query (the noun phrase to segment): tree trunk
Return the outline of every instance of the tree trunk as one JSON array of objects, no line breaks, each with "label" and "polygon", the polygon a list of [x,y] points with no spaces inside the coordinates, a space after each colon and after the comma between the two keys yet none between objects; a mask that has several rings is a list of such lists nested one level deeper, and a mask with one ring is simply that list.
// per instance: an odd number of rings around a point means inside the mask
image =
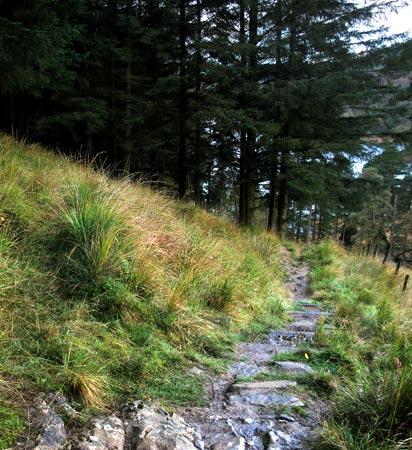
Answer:
[{"label": "tree trunk", "polygon": [[256,173],[255,147],[256,141],[256,133],[249,131],[247,134],[247,139],[246,146],[247,148],[246,165],[245,202],[245,225],[252,225],[254,217],[255,201]]},{"label": "tree trunk", "polygon": [[282,238],[285,234],[287,222],[288,200],[289,195],[288,194],[287,169],[286,158],[285,151],[282,151],[281,158],[279,177],[279,184],[278,205],[277,212],[278,210],[276,229],[277,234]]},{"label": "tree trunk", "polygon": [[[255,206],[256,174],[256,132],[250,128],[247,132],[247,139],[246,148],[247,152],[246,171],[246,196],[245,209],[246,225],[250,225],[253,223]],[[257,90],[259,86],[256,86],[257,80],[257,45],[258,13],[258,0],[250,0],[249,23],[249,80],[252,87]]]},{"label": "tree trunk", "polygon": [[240,225],[246,225],[246,197],[247,193],[246,182],[247,184],[246,175],[246,144],[247,146],[246,137],[246,131],[242,129],[240,133],[240,156],[239,179],[239,218],[238,220]]},{"label": "tree trunk", "polygon": [[[111,100],[111,134],[112,162],[117,165],[119,163],[120,159],[118,144],[118,134],[117,111],[116,77],[116,69],[113,51],[110,55],[110,78]],[[108,5],[108,12],[110,19],[110,35],[113,40],[116,33],[117,13],[117,0],[109,0]]]},{"label": "tree trunk", "polygon": [[333,234],[333,238],[335,242],[337,239],[338,229],[339,219],[338,215],[338,211],[336,209],[335,214],[334,225]]},{"label": "tree trunk", "polygon": [[186,77],[187,73],[186,66],[187,62],[186,33],[186,0],[179,0],[179,126],[178,171],[178,192],[179,198],[183,198],[186,194],[186,159],[187,153],[186,138],[187,108],[188,104],[187,93],[187,82]]},{"label": "tree trunk", "polygon": [[[247,151],[247,137],[245,127],[241,123],[239,146],[240,155],[239,160],[239,212],[238,221],[240,225],[247,225],[246,211],[247,195],[247,169],[246,171],[247,159],[246,155]],[[241,61],[241,64],[244,68],[247,64],[245,49],[246,51],[245,16],[245,0],[239,0],[239,37]],[[242,91],[239,101],[241,110],[245,108],[245,96]]]},{"label": "tree trunk", "polygon": [[125,101],[125,128],[124,133],[123,156],[123,169],[126,174],[131,173],[132,155],[132,149],[131,138],[132,126],[131,122],[132,116],[131,102],[132,92],[132,60],[131,37],[131,27],[130,18],[132,11],[132,1],[129,0],[127,4],[127,34],[126,53],[127,57],[126,68],[126,78]]},{"label": "tree trunk", "polygon": [[393,255],[395,244],[396,225],[397,207],[397,197],[398,197],[394,187],[392,187],[391,209],[390,235],[389,238],[390,252],[390,256],[393,257]]},{"label": "tree trunk", "polygon": [[271,168],[270,184],[269,203],[267,225],[267,230],[272,232],[275,228],[275,217],[276,209],[277,191],[278,185],[277,187],[278,177],[278,156],[277,151],[273,145],[272,155]]},{"label": "tree trunk", "polygon": [[[197,116],[195,120],[195,132],[194,155],[194,169],[193,180],[194,200],[196,205],[200,206],[202,202],[201,177],[201,122],[199,117]],[[196,66],[195,70],[196,84],[197,113],[200,109],[201,74],[202,59],[201,50],[202,29],[201,12],[201,1],[197,0],[196,5]]]},{"label": "tree trunk", "polygon": [[310,241],[311,235],[313,234],[312,231],[312,206],[311,204],[309,208],[308,221],[306,237],[306,243],[309,243]]}]

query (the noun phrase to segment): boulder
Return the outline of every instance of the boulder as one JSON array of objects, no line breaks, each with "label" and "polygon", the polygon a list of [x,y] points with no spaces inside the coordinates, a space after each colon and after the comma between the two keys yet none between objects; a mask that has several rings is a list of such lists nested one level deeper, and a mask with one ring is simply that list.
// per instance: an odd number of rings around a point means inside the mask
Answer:
[{"label": "boulder", "polygon": [[313,373],[313,369],[307,364],[303,363],[287,361],[279,361],[275,362],[275,368],[278,370],[290,373],[299,374],[309,374]]},{"label": "boulder", "polygon": [[245,450],[246,448],[246,442],[244,438],[236,436],[232,437],[231,437],[224,439],[223,439],[219,442],[211,446],[211,450]]},{"label": "boulder", "polygon": [[125,432],[123,422],[119,418],[114,415],[93,419],[89,425],[89,431],[85,433],[78,444],[73,445],[75,450],[123,450],[125,441]]},{"label": "boulder", "polygon": [[43,400],[39,400],[38,404],[34,406],[32,413],[35,418],[35,425],[39,430],[39,437],[33,450],[58,450],[62,448],[67,437],[64,421],[61,418],[50,406],[50,405]]},{"label": "boulder", "polygon": [[202,448],[202,443],[200,435],[184,421],[184,419],[176,414],[170,414],[161,408],[150,407],[140,402],[136,402],[125,406],[123,410],[125,417],[124,421],[125,425],[126,437],[130,450],[197,450]]},{"label": "boulder", "polygon": [[229,375],[236,378],[250,378],[254,377],[259,374],[264,373],[268,373],[269,369],[264,366],[259,366],[254,363],[236,362],[238,363],[232,364],[229,368]]}]

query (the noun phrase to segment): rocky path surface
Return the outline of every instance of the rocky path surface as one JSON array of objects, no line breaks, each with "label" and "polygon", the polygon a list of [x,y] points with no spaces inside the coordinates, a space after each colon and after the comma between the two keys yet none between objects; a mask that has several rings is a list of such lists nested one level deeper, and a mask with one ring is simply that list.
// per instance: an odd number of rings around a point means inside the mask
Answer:
[{"label": "rocky path surface", "polygon": [[[237,350],[237,361],[231,365],[225,377],[209,380],[209,403],[208,407],[188,408],[180,411],[186,421],[196,428],[204,441],[204,448],[217,450],[226,449],[270,450],[295,449],[310,449],[326,408],[319,399],[314,399],[295,381],[291,380],[295,374],[310,374],[314,371],[308,364],[289,361],[280,355],[296,351],[303,345],[308,346],[313,340],[316,324],[322,318],[333,314],[328,311],[323,311],[308,298],[308,268],[304,263],[292,263],[286,253],[286,266],[288,274],[287,286],[295,305],[294,310],[290,312],[291,320],[285,329],[271,331],[266,339],[258,341],[239,344]],[[255,378],[259,378],[270,381],[259,381]],[[275,355],[277,360],[273,362]]]},{"label": "rocky path surface", "polygon": [[180,408],[173,415],[161,409],[138,402],[127,404],[116,414],[94,418],[84,427],[74,434],[66,431],[66,421],[76,413],[60,394],[52,394],[46,401],[42,400],[33,410],[33,428],[39,432],[35,442],[18,444],[12,448],[44,450],[70,449],[77,450],[229,450],[310,450],[327,407],[320,399],[312,395],[294,379],[295,375],[311,376],[313,370],[308,364],[289,361],[287,355],[298,350],[303,345],[307,349],[313,341],[317,321],[333,314],[308,299],[308,267],[302,263],[294,263],[285,249],[284,254],[288,278],[286,282],[294,307],[290,314],[290,321],[284,329],[271,331],[266,338],[255,342],[245,342],[238,345],[236,358],[224,376],[211,375],[200,368],[193,367],[191,372],[205,378],[208,388],[208,406]]}]

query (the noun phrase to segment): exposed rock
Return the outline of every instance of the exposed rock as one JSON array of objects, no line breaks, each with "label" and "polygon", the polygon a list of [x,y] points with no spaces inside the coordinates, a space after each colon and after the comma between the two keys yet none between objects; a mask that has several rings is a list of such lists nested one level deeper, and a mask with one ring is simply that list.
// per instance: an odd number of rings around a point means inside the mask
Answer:
[{"label": "exposed rock", "polygon": [[277,436],[289,446],[293,443],[294,439],[293,439],[292,435],[286,433],[280,430],[276,430],[275,433]]},{"label": "exposed rock", "polygon": [[283,414],[278,415],[276,418],[277,420],[281,420],[289,422],[295,422],[295,419],[291,416],[283,413]]},{"label": "exposed rock", "polygon": [[261,406],[304,406],[304,403],[297,398],[293,396],[289,395],[271,394],[257,393],[259,394],[247,394],[231,395],[229,398],[231,405],[246,404]]},{"label": "exposed rock", "polygon": [[68,417],[73,417],[77,415],[79,413],[70,405],[69,405],[66,399],[62,393],[57,392],[53,392],[49,394],[48,395],[48,399],[49,397],[51,403],[58,413],[66,415]]},{"label": "exposed rock", "polygon": [[318,317],[318,316],[322,317],[327,316],[333,316],[334,314],[335,313],[328,311],[313,310],[309,311],[292,311],[289,313],[295,316],[301,315],[302,316],[313,316]]},{"label": "exposed rock", "polygon": [[298,384],[294,381],[286,380],[275,380],[273,381],[257,382],[241,383],[237,383],[232,385],[231,390],[234,393],[245,393],[249,394],[254,393],[269,393],[274,391],[278,389],[283,389],[291,386],[295,386]]},{"label": "exposed rock", "polygon": [[286,433],[280,430],[273,430],[275,431],[270,431],[268,435],[269,439],[267,450],[279,450],[296,449],[294,450],[305,448],[307,448],[302,446],[302,440],[298,437],[292,434]]},{"label": "exposed rock", "polygon": [[275,350],[274,346],[269,343],[255,342],[250,343],[240,343],[238,346],[238,352],[242,354],[242,356],[248,358],[256,364],[264,364],[271,361],[271,360],[275,354]]},{"label": "exposed rock", "polygon": [[272,331],[269,335],[269,340],[271,344],[276,346],[275,350],[276,354],[283,353],[278,351],[279,346],[286,348],[290,351],[297,351],[296,346],[302,343],[309,343],[313,341],[314,333],[313,331],[305,331],[291,330],[289,331]]},{"label": "exposed rock", "polygon": [[313,332],[315,328],[315,323],[311,320],[307,320],[303,319],[292,323],[289,326],[290,329],[298,331],[311,331]]},{"label": "exposed rock", "polygon": [[201,448],[201,438],[199,434],[185,422],[183,418],[175,414],[170,415],[161,408],[154,408],[144,405],[140,401],[126,406],[123,411],[125,415],[125,427],[127,439],[131,450],[193,450]]},{"label": "exposed rock", "polygon": [[113,415],[107,417],[94,419],[91,422],[89,426],[90,431],[84,435],[80,442],[74,446],[74,449],[79,450],[123,450],[125,441],[125,432],[123,423],[119,418]]},{"label": "exposed rock", "polygon": [[298,362],[284,361],[279,361],[275,362],[275,368],[282,371],[291,373],[302,374],[309,374],[313,373],[313,369],[307,364]]},{"label": "exposed rock", "polygon": [[263,366],[259,366],[253,363],[237,362],[239,363],[232,364],[229,368],[229,376],[237,378],[251,378],[261,373],[268,373],[269,369]]},{"label": "exposed rock", "polygon": [[279,446],[280,442],[280,438],[276,435],[274,431],[270,431],[269,434],[269,443],[267,447],[267,450],[278,450],[282,447]]},{"label": "exposed rock", "polygon": [[273,422],[269,421],[266,421],[262,423],[258,421],[252,421],[252,423],[245,423],[233,425],[233,430],[236,435],[240,436],[245,438],[247,443],[254,441],[256,437],[260,437],[266,435],[273,427]]},{"label": "exposed rock", "polygon": [[35,418],[35,426],[39,428],[39,437],[34,449],[37,450],[57,450],[62,448],[67,436],[64,422],[44,400],[40,400],[33,410],[33,414]]},{"label": "exposed rock", "polygon": [[231,437],[226,438],[215,444],[210,448],[213,450],[225,450],[229,449],[234,450],[245,450],[246,448],[246,442],[244,438],[242,437],[234,436],[233,438]]}]

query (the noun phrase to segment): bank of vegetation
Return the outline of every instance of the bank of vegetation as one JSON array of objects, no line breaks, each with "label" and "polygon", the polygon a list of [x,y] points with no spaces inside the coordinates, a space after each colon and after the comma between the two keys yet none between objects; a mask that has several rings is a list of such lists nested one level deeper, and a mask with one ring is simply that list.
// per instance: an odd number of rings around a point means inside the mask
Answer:
[{"label": "bank of vegetation", "polygon": [[[9,448],[24,429],[28,405],[38,394],[61,390],[85,416],[128,400],[139,399],[165,404],[202,404],[205,400],[202,379],[191,374],[189,368],[196,366],[217,371],[222,369],[235,343],[246,336],[257,335],[285,321],[288,303],[283,284],[281,241],[273,234],[239,228],[228,221],[205,212],[187,203],[177,202],[147,184],[115,179],[81,161],[74,161],[3,135],[0,143],[0,448]],[[332,406],[318,444],[321,449],[405,449],[410,445],[412,382],[411,284],[405,286],[405,276],[411,272],[403,266],[395,275],[395,265],[389,261],[384,265],[381,258],[347,252],[341,247],[327,241],[301,249],[295,244],[290,246],[311,265],[312,300],[335,310],[335,316],[316,328],[316,349],[305,349],[295,356],[319,369],[312,377],[299,380],[304,388],[329,399]]]},{"label": "bank of vegetation", "polygon": [[33,145],[28,145],[2,135],[0,141],[0,387],[0,448],[8,448],[24,426],[26,406],[38,392],[63,391],[78,409],[86,412],[101,409],[125,400],[145,399],[167,404],[200,404],[204,401],[202,381],[187,372],[194,364],[218,370],[234,343],[246,333],[260,333],[281,320],[285,310],[279,242],[273,235],[242,231],[227,221],[204,212],[188,204],[172,201],[144,184],[112,179],[82,162],[74,162]]},{"label": "bank of vegetation", "polygon": [[411,446],[412,376],[412,336],[411,287],[405,284],[405,278],[412,272],[407,268],[396,274],[394,265],[383,265],[381,260],[346,253],[343,249],[327,242],[305,250],[304,257],[312,264],[311,283],[314,298],[331,305],[335,312],[332,330],[321,324],[317,330],[316,341],[319,350],[308,356],[315,361],[320,361],[322,375],[318,377],[326,391],[331,395],[331,410],[327,417],[319,445],[321,449],[405,449]]}]

